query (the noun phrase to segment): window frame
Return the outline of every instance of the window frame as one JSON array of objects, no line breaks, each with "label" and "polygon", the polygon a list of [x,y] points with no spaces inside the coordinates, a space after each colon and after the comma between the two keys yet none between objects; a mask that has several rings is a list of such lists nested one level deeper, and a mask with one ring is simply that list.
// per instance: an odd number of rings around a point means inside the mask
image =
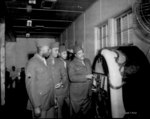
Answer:
[{"label": "window frame", "polygon": [[[133,19],[129,19],[132,18],[133,18],[133,13],[131,8],[128,9],[123,12],[122,12],[116,16],[114,17],[115,31],[116,38],[117,42],[116,40],[117,45],[116,43],[117,46],[128,45],[132,44],[132,39],[130,39],[130,30],[134,29],[133,28],[133,24],[130,23],[133,23]],[[127,27],[123,28],[124,27],[123,24],[123,20],[126,16],[127,17],[125,22],[127,22]],[[118,30],[117,20],[120,19],[120,29]],[[126,35],[122,33],[124,33],[127,32],[127,38],[126,38],[127,40],[124,39],[123,35]],[[118,35],[119,34],[121,35]],[[121,39],[118,39],[119,38]]]}]

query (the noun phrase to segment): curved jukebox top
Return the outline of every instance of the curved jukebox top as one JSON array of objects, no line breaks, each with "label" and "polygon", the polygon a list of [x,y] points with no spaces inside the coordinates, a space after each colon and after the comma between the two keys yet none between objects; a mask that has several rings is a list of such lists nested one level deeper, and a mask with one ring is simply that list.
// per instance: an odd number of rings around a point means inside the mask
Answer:
[{"label": "curved jukebox top", "polygon": [[[108,81],[110,92],[111,109],[112,117],[115,118],[120,118],[131,115],[138,116],[142,116],[146,113],[145,106],[147,106],[149,102],[148,97],[148,80],[150,76],[150,66],[149,62],[144,54],[138,47],[134,46],[120,46],[122,47],[105,48],[101,50],[97,56],[97,59],[103,57],[103,58],[105,62],[101,62],[103,68],[99,68],[98,61],[95,65],[95,72],[104,73],[109,76],[108,77]],[[98,70],[100,69],[108,69],[106,70]]]}]

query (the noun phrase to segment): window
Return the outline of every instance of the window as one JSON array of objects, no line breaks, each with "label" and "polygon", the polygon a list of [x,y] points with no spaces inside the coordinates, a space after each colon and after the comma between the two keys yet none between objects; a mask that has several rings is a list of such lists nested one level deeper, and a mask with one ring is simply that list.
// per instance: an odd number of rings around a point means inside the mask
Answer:
[{"label": "window", "polygon": [[115,32],[117,41],[117,46],[121,45],[125,45],[133,43],[132,42],[132,41],[130,37],[133,29],[132,30],[132,25],[133,21],[132,18],[133,20],[132,15],[133,15],[131,10],[129,10],[123,13],[117,17],[115,19],[115,24],[116,28]]},{"label": "window", "polygon": [[108,23],[106,23],[104,24],[99,27],[99,28],[100,37],[99,35],[100,40],[99,38],[100,42],[100,48],[107,47],[109,42],[108,41]]},{"label": "window", "polygon": [[100,49],[106,47],[112,47],[116,46],[129,45],[133,43],[132,40],[132,35],[134,31],[132,30],[134,30],[132,24],[133,26],[133,16],[132,9],[129,9],[125,11],[118,15],[108,19],[108,20],[101,24],[95,27],[95,53]]},{"label": "window", "polygon": [[97,54],[97,50],[98,51],[103,48],[106,47],[110,47],[111,44],[109,40],[110,39],[109,36],[109,26],[108,22],[109,24],[108,20],[99,25],[95,27],[95,54]]}]

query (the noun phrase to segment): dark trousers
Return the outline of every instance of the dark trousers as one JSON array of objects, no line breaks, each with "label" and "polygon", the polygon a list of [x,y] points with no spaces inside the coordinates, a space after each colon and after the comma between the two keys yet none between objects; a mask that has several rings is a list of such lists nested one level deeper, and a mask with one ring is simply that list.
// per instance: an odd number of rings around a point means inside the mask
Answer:
[{"label": "dark trousers", "polygon": [[71,107],[70,111],[71,115],[71,118],[80,118],[89,117],[87,116],[89,111],[90,111],[91,107],[91,102],[87,97],[87,99],[80,101],[82,100],[77,101],[71,100],[71,106],[69,107]]}]

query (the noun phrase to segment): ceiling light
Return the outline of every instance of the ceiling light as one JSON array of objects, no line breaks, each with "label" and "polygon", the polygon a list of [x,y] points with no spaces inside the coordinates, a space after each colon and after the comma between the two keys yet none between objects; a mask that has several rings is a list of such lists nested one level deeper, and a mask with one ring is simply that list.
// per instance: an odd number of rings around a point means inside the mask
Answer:
[{"label": "ceiling light", "polygon": [[32,6],[31,5],[27,5],[27,11],[29,14],[32,10]]},{"label": "ceiling light", "polygon": [[29,0],[29,4],[36,4],[36,0]]},{"label": "ceiling light", "polygon": [[27,22],[26,26],[31,27],[32,25],[32,20],[27,20]]},{"label": "ceiling light", "polygon": [[30,37],[30,33],[26,33],[26,36],[27,38]]}]

